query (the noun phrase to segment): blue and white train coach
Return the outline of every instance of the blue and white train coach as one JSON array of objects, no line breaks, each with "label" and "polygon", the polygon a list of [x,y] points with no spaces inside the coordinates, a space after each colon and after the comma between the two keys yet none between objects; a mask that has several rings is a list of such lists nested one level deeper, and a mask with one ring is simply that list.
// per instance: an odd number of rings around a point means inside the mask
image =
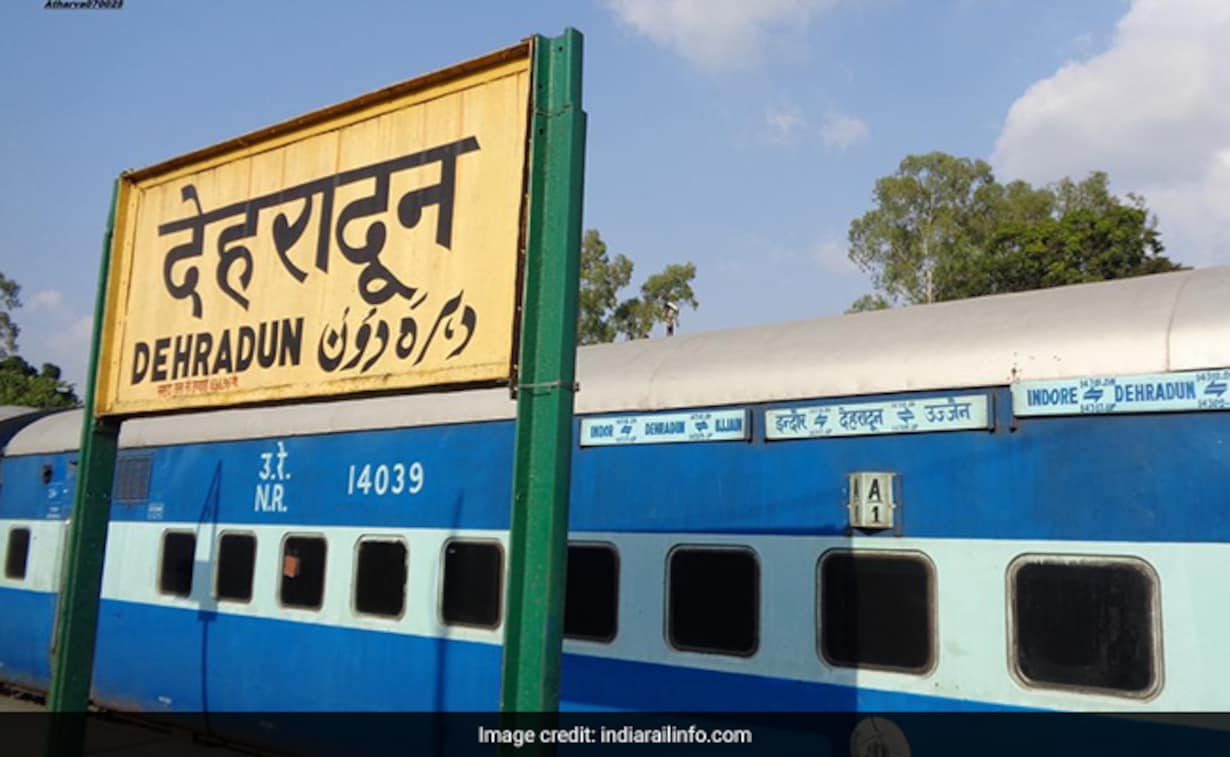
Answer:
[{"label": "blue and white train coach", "polygon": [[[565,708],[652,710],[931,710],[1019,708],[1125,712],[1230,711],[1230,605],[1223,599],[1230,566],[1230,269],[1221,268],[734,331],[585,348],[579,353],[563,691]],[[93,694],[103,707],[142,711],[353,710],[488,710],[497,707],[515,406],[504,389],[193,414],[128,422],[123,429],[107,547]],[[29,690],[47,687],[59,565],[74,486],[81,413],[73,410],[35,420],[7,444],[0,497],[0,680]]]}]

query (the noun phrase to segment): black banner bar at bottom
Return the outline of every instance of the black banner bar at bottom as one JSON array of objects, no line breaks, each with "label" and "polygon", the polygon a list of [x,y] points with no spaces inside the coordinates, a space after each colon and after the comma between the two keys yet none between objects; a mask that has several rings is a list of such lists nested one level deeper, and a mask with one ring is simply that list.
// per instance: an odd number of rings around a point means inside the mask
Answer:
[{"label": "black banner bar at bottom", "polygon": [[520,714],[478,713],[201,713],[124,715],[26,712],[0,714],[0,752],[6,755],[40,754],[49,729],[80,725],[69,720],[87,718],[86,753],[116,757],[150,753],[196,754],[208,744],[215,745],[200,753],[224,757],[228,747],[236,752],[306,755],[495,755],[548,743],[559,755],[806,755],[810,757],[922,757],[960,755],[1016,757],[1199,755],[1230,755],[1230,714],[902,713],[600,713]]}]

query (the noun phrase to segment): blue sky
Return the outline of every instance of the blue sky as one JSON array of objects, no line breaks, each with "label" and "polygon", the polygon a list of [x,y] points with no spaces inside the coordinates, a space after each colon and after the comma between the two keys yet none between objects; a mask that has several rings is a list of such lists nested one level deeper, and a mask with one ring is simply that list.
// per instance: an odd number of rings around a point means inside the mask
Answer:
[{"label": "blue sky", "polygon": [[23,285],[20,351],[30,362],[55,361],[82,387],[100,243],[112,181],[123,169],[141,167],[512,43],[532,33],[554,34],[571,25],[585,33],[585,107],[589,114],[585,223],[637,263],[634,283],[670,262],[696,262],[699,310],[682,314],[683,333],[839,313],[870,285],[845,259],[848,223],[869,208],[872,186],[908,153],[938,150],[990,160],[1000,177],[1045,182],[1095,169],[1109,170],[1116,192],[1142,192],[1157,213],[1170,256],[1190,264],[1230,263],[1230,112],[1221,104],[1230,88],[1230,3],[1214,0],[928,0],[656,0],[577,0],[573,2],[249,2],[238,0],[127,0],[119,11],[45,11],[42,0],[11,0],[0,6],[3,117],[0,121],[0,158],[9,176],[0,188],[0,270]]}]

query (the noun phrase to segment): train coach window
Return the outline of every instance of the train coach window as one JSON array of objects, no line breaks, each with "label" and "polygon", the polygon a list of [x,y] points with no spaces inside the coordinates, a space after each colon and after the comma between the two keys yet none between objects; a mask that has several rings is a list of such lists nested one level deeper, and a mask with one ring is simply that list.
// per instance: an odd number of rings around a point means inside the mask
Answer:
[{"label": "train coach window", "polygon": [[1141,696],[1148,696],[1157,685],[1157,624],[1159,613],[1155,573],[1145,564],[1134,560],[1110,560],[1089,557],[1059,558],[1022,557],[1009,568],[1013,661],[1015,671],[1027,685],[1085,688]]},{"label": "train coach window", "polygon": [[7,550],[5,564],[5,577],[11,579],[22,580],[26,577],[30,539],[30,530],[26,528],[12,528],[9,532],[7,543]]},{"label": "train coach window", "polygon": [[490,542],[472,542],[453,540],[446,543],[444,551],[444,565],[441,610],[443,621],[448,624],[494,627],[499,624],[501,615],[502,551],[498,544]]},{"label": "train coach window", "polygon": [[920,555],[866,551],[857,552],[837,550],[822,555],[818,569],[818,596],[819,645],[822,656],[832,666],[887,669],[918,673],[925,672],[933,663],[933,620],[934,586],[930,562]]},{"label": "train coach window", "polygon": [[754,552],[744,547],[675,547],[668,556],[668,640],[677,649],[727,655],[752,656],[758,649],[759,611],[759,566]]},{"label": "train coach window", "polygon": [[220,600],[247,602],[251,601],[253,584],[256,548],[256,538],[253,534],[239,533],[222,533],[219,543],[215,581],[215,597]]},{"label": "train coach window", "polygon": [[618,558],[613,545],[591,544],[569,544],[567,555],[567,564],[564,623],[563,634],[568,638],[607,642],[615,638],[617,627],[618,586]]},{"label": "train coach window", "polygon": [[401,540],[388,540],[364,539],[358,543],[357,565],[354,592],[354,608],[359,613],[390,617],[400,617],[404,611],[407,576],[407,548]]},{"label": "train coach window", "polygon": [[324,538],[319,536],[288,536],[283,543],[282,568],[279,598],[284,606],[314,609],[322,607],[325,572],[326,543]]},{"label": "train coach window", "polygon": [[164,594],[186,597],[191,594],[192,587],[196,536],[190,532],[166,532],[164,536],[160,571],[159,590]]},{"label": "train coach window", "polygon": [[113,499],[118,502],[139,502],[148,498],[149,483],[152,466],[152,458],[148,455],[123,457],[118,460],[116,464],[114,490]]}]

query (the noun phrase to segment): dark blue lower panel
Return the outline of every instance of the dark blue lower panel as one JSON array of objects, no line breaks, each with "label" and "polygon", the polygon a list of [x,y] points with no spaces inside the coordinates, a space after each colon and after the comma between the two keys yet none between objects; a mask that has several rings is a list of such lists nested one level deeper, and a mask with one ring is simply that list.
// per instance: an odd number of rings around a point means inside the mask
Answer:
[{"label": "dark blue lower panel", "polygon": [[566,655],[563,664],[561,687],[562,708],[577,710],[632,710],[654,712],[821,712],[894,712],[1003,710],[1000,706],[972,701],[827,684],[576,655]]},{"label": "dark blue lower panel", "polygon": [[54,594],[7,588],[0,588],[0,681],[25,688],[43,691],[50,686],[50,645],[58,595]]},{"label": "dark blue lower panel", "polygon": [[203,711],[366,711],[489,710],[497,708],[501,647],[490,645],[200,611],[192,611],[116,601],[104,601],[93,687],[101,702],[140,710]]},{"label": "dark blue lower panel", "polygon": [[[492,710],[497,707],[501,648],[489,645],[160,607],[105,600],[101,610],[93,692],[100,701],[120,709],[148,711],[373,711]],[[577,710],[726,711],[765,710],[894,711],[985,709],[981,703],[575,655],[565,656],[561,692],[564,708]],[[55,607],[55,595],[5,589],[0,595],[0,656],[6,681],[34,688],[46,688],[50,677],[48,648]]]},{"label": "dark blue lower panel", "polygon": [[[355,746],[355,730],[336,718],[231,717],[223,712],[493,710],[497,708],[501,650],[498,646],[110,601],[102,603],[94,692],[102,705],[126,709],[187,712],[190,723],[179,717],[178,724],[210,730],[233,740],[285,749],[328,752]],[[1097,717],[1026,720],[925,715],[920,712],[993,709],[984,703],[573,655],[564,658],[562,696],[564,709],[696,712],[673,720],[683,727],[753,727],[758,745],[781,753],[844,754],[850,730],[864,715],[839,715],[833,718],[771,720],[738,712],[781,711],[888,712],[907,735],[915,754],[949,754],[957,741],[993,744],[1005,755],[1005,726],[1017,726],[1022,743],[1041,738],[1050,754],[1052,742],[1097,734],[1097,743],[1125,748],[1121,754],[1140,754],[1131,747],[1177,738],[1195,743],[1225,743],[1226,732],[1182,729]],[[18,591],[0,592],[0,654],[8,680],[47,684],[47,649],[55,596]],[[416,747],[431,743],[446,751],[473,746],[474,725],[436,719],[408,730],[397,720],[373,721],[362,739],[378,754],[412,736]],[[620,728],[624,720],[593,721]],[[40,629],[29,620],[43,618]],[[637,726],[655,725],[641,718]]]},{"label": "dark blue lower panel", "polygon": [[[94,683],[97,698],[111,706],[149,711],[487,711],[498,708],[501,646],[164,607],[106,600],[103,605]],[[563,663],[561,696],[565,709],[671,711],[909,711],[989,709],[987,705],[968,701],[694,669],[567,654]]]}]

